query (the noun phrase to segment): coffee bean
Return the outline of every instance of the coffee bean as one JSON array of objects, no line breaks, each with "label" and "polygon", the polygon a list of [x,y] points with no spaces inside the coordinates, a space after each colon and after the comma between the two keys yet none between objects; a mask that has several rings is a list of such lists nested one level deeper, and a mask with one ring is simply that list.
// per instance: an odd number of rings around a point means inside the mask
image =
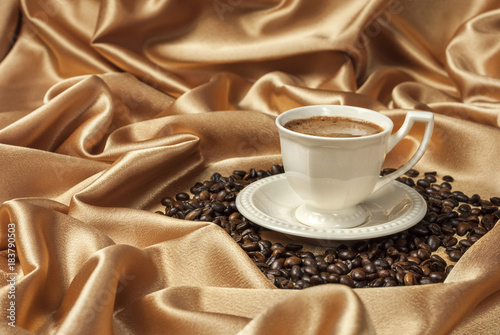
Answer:
[{"label": "coffee bean", "polygon": [[320,285],[325,283],[325,281],[321,276],[317,275],[313,275],[312,277],[311,275],[310,283],[313,285]]},{"label": "coffee bean", "polygon": [[440,283],[444,281],[446,278],[446,273],[442,272],[433,272],[429,274],[429,278],[430,278],[432,282],[436,283]]},{"label": "coffee bean", "polygon": [[345,285],[346,285],[352,288],[354,287],[354,282],[352,278],[346,275],[342,275],[340,278],[339,283]]},{"label": "coffee bean", "polygon": [[491,197],[490,200],[491,203],[496,206],[500,206],[500,197]]},{"label": "coffee bean", "polygon": [[357,254],[355,251],[348,249],[343,249],[338,252],[338,257],[343,260],[351,260],[355,258]]},{"label": "coffee bean", "polygon": [[413,273],[412,272],[408,272],[404,277],[404,285],[409,286],[411,286],[417,284],[417,281]]},{"label": "coffee bean", "polygon": [[[160,202],[165,209],[156,213],[175,218],[213,222],[218,225],[238,243],[254,263],[278,289],[302,289],[327,283],[341,283],[355,288],[442,283],[453,267],[435,253],[443,247],[451,261],[456,262],[478,240],[494,227],[500,219],[500,197],[483,199],[477,194],[469,196],[458,190],[452,190],[453,177],[445,175],[439,185],[436,172],[427,172],[415,182],[420,173],[413,169],[396,179],[420,193],[427,203],[427,213],[422,220],[410,229],[380,239],[357,241],[349,247],[345,245],[324,249],[318,255],[304,249],[302,244],[289,244],[285,246],[261,238],[261,228],[239,213],[235,201],[239,191],[256,180],[285,172],[281,165],[274,165],[269,169],[234,170],[229,177],[214,172],[208,181],[197,182],[189,189],[192,195],[182,192],[161,198]],[[380,175],[388,174],[396,169],[384,169]],[[458,241],[456,237],[466,237]]]},{"label": "coffee bean", "polygon": [[418,171],[414,169],[409,169],[411,170],[408,170],[405,174],[410,177],[414,178],[418,176],[419,175],[419,171]]},{"label": "coffee bean", "polygon": [[469,203],[476,206],[480,204],[481,198],[478,194],[473,194],[469,199]]},{"label": "coffee bean", "polygon": [[396,169],[394,168],[385,168],[381,171],[381,175],[383,176],[391,173],[396,171]]},{"label": "coffee bean", "polygon": [[305,266],[303,269],[304,273],[305,273],[312,276],[312,275],[316,275],[320,273],[319,272],[317,268],[312,266]]},{"label": "coffee bean", "polygon": [[425,189],[430,187],[430,182],[427,180],[423,179],[419,179],[416,184],[419,186],[423,187]]},{"label": "coffee bean", "polygon": [[302,245],[294,244],[287,244],[285,247],[286,250],[295,251],[297,251],[302,250],[303,246]]},{"label": "coffee bean", "polygon": [[476,235],[477,236],[482,236],[486,234],[487,232],[487,230],[485,228],[481,227],[475,227],[471,229],[470,234],[472,236]]},{"label": "coffee bean", "polygon": [[371,262],[368,263],[363,265],[363,270],[367,273],[376,273],[377,271],[377,269],[375,265]]},{"label": "coffee bean", "polygon": [[187,220],[195,220],[200,215],[203,210],[202,208],[198,208],[193,210],[186,215],[184,219]]},{"label": "coffee bean", "polygon": [[425,175],[424,179],[431,183],[435,183],[437,180],[434,175]]},{"label": "coffee bean", "polygon": [[277,258],[276,260],[271,263],[270,268],[274,270],[278,270],[282,268],[283,268],[285,259],[283,258]]},{"label": "coffee bean", "polygon": [[339,283],[340,281],[340,275],[338,274],[332,273],[328,273],[326,281],[329,283]]},{"label": "coffee bean", "polygon": [[423,261],[430,258],[430,254],[428,250],[424,249],[418,249],[417,253],[418,255],[417,257],[422,261]]},{"label": "coffee bean", "polygon": [[427,277],[423,277],[420,281],[420,283],[419,281],[420,285],[425,285],[434,283],[431,279]]},{"label": "coffee bean", "polygon": [[451,236],[448,236],[443,239],[442,243],[444,247],[451,247],[457,244],[458,242],[458,241],[455,237]]},{"label": "coffee bean", "polygon": [[448,253],[448,254],[451,260],[455,262],[456,262],[461,258],[463,254],[462,251],[458,250],[453,250]]},{"label": "coffee bean", "polygon": [[441,187],[450,190],[452,189],[452,185],[448,182],[444,182],[440,184]]},{"label": "coffee bean", "polygon": [[441,245],[441,240],[438,236],[434,235],[430,235],[428,238],[427,243],[431,249],[432,251],[436,251]]},{"label": "coffee bean", "polygon": [[414,256],[410,256],[408,257],[408,261],[409,263],[420,264],[421,262],[421,261],[418,257]]},{"label": "coffee bean", "polygon": [[456,229],[458,237],[459,236],[463,236],[467,234],[470,230],[471,228],[469,223],[467,222],[463,222],[459,224]]},{"label": "coffee bean", "polygon": [[286,258],[285,263],[284,261],[284,266],[287,267],[292,267],[296,265],[301,265],[302,261],[299,257],[293,256],[291,257]]},{"label": "coffee bean", "polygon": [[446,175],[442,177],[443,180],[447,182],[453,182],[454,180],[454,178],[452,176]]},{"label": "coffee bean", "polygon": [[357,281],[364,281],[366,277],[366,275],[362,268],[357,268],[352,270],[351,275],[352,279],[356,280]]},{"label": "coffee bean", "polygon": [[303,272],[300,266],[298,265],[293,265],[290,271],[290,276],[292,280],[296,282],[297,281],[303,276]]}]

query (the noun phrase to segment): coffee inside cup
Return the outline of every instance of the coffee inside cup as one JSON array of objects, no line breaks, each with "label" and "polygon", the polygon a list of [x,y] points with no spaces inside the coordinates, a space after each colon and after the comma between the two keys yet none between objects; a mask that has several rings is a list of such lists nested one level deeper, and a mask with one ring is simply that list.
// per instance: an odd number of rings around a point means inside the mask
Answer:
[{"label": "coffee inside cup", "polygon": [[309,135],[327,137],[344,138],[368,136],[382,132],[384,129],[378,125],[369,121],[346,117],[334,116],[314,116],[312,117],[292,120],[287,122],[284,126],[286,128],[293,131]]}]

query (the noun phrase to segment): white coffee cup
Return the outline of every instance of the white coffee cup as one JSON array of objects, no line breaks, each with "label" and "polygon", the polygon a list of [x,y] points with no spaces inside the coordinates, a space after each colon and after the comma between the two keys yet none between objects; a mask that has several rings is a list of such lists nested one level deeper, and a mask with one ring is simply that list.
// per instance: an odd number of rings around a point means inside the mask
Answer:
[{"label": "white coffee cup", "polygon": [[[349,228],[357,226],[366,221],[367,214],[360,204],[370,195],[411,169],[422,157],[428,146],[432,135],[434,120],[433,114],[429,112],[409,111],[402,126],[397,132],[391,135],[394,125],[390,118],[376,111],[357,107],[338,105],[312,105],[293,109],[282,113],[276,119],[276,124],[279,131],[282,157],[287,181],[293,190],[302,200],[303,204],[296,209],[295,216],[298,221],[309,226],[339,228]],[[382,127],[382,131],[376,134],[359,137],[329,137],[309,135],[290,130],[283,126],[289,121],[313,116],[336,116],[368,121]],[[425,122],[425,131],[418,149],[409,161],[394,172],[381,177],[380,173],[387,153],[393,149],[409,132],[415,122]]]}]

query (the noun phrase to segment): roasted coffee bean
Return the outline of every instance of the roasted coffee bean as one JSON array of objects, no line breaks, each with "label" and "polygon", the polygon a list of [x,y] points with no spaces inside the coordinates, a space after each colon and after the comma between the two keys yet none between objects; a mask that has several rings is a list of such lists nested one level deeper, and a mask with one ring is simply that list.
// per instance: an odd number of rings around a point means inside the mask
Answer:
[{"label": "roasted coffee bean", "polygon": [[346,285],[352,288],[354,287],[354,282],[352,278],[346,275],[342,275],[340,278],[339,283],[345,285]]},{"label": "roasted coffee bean", "polygon": [[165,197],[163,198],[162,198],[160,202],[161,202],[162,205],[167,207],[171,207],[175,200],[171,197]]},{"label": "roasted coffee bean", "polygon": [[413,178],[417,177],[419,175],[419,171],[418,171],[414,169],[409,169],[411,170],[408,170],[405,174],[410,177]]},{"label": "roasted coffee bean", "polygon": [[307,266],[303,268],[304,273],[305,273],[312,276],[312,275],[316,275],[320,273],[319,272],[317,268],[312,266]]},{"label": "roasted coffee bean", "polygon": [[489,205],[485,206],[482,206],[481,208],[481,212],[483,215],[487,214],[491,214],[498,210],[498,207]]},{"label": "roasted coffee bean", "polygon": [[433,272],[429,274],[429,278],[432,279],[430,280],[436,283],[440,283],[444,281],[446,278],[446,273],[444,272]]},{"label": "roasted coffee bean", "polygon": [[412,228],[412,231],[415,235],[420,236],[425,236],[429,234],[429,229],[422,225],[418,224]]},{"label": "roasted coffee bean", "polygon": [[440,236],[442,232],[441,229],[441,228],[438,224],[434,223],[429,223],[427,227],[432,234]]},{"label": "roasted coffee bean", "polygon": [[443,225],[441,228],[441,231],[444,235],[451,236],[455,234],[455,230],[451,227],[448,227]]},{"label": "roasted coffee bean", "polygon": [[287,244],[285,247],[286,250],[295,251],[297,251],[302,250],[303,246],[302,245],[294,244]]},{"label": "roasted coffee bean", "polygon": [[308,251],[300,251],[295,254],[299,257],[304,259],[309,258],[314,259],[315,257],[313,253]]},{"label": "roasted coffee bean", "polygon": [[277,253],[280,254],[280,255],[285,253],[286,252],[286,248],[280,243],[273,243],[270,248],[272,251]]},{"label": "roasted coffee bean", "polygon": [[190,199],[190,198],[189,194],[188,194],[184,192],[179,192],[181,193],[176,194],[175,199],[178,201],[185,201]]},{"label": "roasted coffee bean", "polygon": [[430,254],[428,250],[424,249],[418,249],[417,253],[417,257],[422,261],[423,261],[430,258]]},{"label": "roasted coffee bean", "polygon": [[421,260],[416,256],[410,256],[407,258],[409,263],[420,264],[421,262]]},{"label": "roasted coffee bean", "polygon": [[368,282],[365,280],[363,281],[354,281],[354,288],[363,288],[368,286]]},{"label": "roasted coffee bean", "polygon": [[395,278],[396,276],[396,272],[394,270],[388,269],[381,269],[378,273],[379,277],[384,278],[388,277],[392,277]]},{"label": "roasted coffee bean", "polygon": [[500,206],[500,197],[491,197],[490,200],[491,203],[496,206]]},{"label": "roasted coffee bean", "polygon": [[387,260],[383,259],[376,259],[375,261],[374,259],[373,265],[374,265],[383,269],[389,269],[390,267],[390,265]]},{"label": "roasted coffee bean", "polygon": [[381,172],[382,177],[384,175],[386,175],[396,171],[396,169],[394,168],[384,168]]},{"label": "roasted coffee bean", "polygon": [[184,219],[187,220],[194,220],[200,216],[203,210],[202,208],[198,208],[193,210],[186,215]]},{"label": "roasted coffee bean", "polygon": [[376,273],[377,271],[377,269],[375,265],[371,262],[368,263],[363,265],[363,270],[367,273]]},{"label": "roasted coffee bean", "polygon": [[[413,169],[396,179],[420,193],[427,203],[427,213],[422,220],[410,229],[380,239],[357,241],[349,247],[345,245],[329,248],[318,254],[305,250],[301,244],[284,245],[261,239],[261,228],[240,214],[235,202],[238,192],[254,181],[284,172],[282,166],[274,165],[269,169],[235,170],[227,177],[215,172],[207,181],[194,183],[190,190],[192,196],[184,192],[161,198],[160,202],[165,209],[156,213],[179,219],[210,221],[218,225],[238,243],[254,263],[270,280],[277,287],[283,289],[302,289],[327,283],[341,283],[355,288],[426,284],[443,282],[453,267],[435,253],[442,247],[452,262],[456,262],[472,245],[494,227],[500,217],[500,197],[483,199],[476,193],[469,197],[461,191],[452,190],[453,177],[445,175],[439,185],[436,172],[426,172],[418,181],[419,172]],[[384,169],[380,175],[388,174],[396,169]],[[457,237],[467,237],[457,241]]]},{"label": "roasted coffee bean", "polygon": [[419,179],[416,184],[419,186],[424,187],[422,188],[426,189],[430,187],[430,182],[428,180],[424,179]]},{"label": "roasted coffee bean", "polygon": [[469,201],[469,197],[466,195],[462,193],[458,193],[454,195],[456,200],[463,203],[468,203]]},{"label": "roasted coffee bean", "polygon": [[498,218],[495,218],[495,216],[491,214],[485,214],[481,220],[481,223],[485,229],[489,231],[490,230],[493,228],[498,220]]},{"label": "roasted coffee bean", "polygon": [[329,283],[339,283],[340,281],[340,275],[338,274],[332,273],[328,273],[326,281]]},{"label": "roasted coffee bean", "polygon": [[336,274],[341,275],[345,274],[343,269],[337,264],[329,264],[326,270],[329,273],[334,273]]},{"label": "roasted coffee bean", "polygon": [[278,258],[273,262],[271,263],[270,268],[274,270],[281,270],[279,269],[283,268],[285,259],[283,258]]},{"label": "roasted coffee bean", "polygon": [[427,244],[431,249],[432,251],[436,251],[441,245],[442,241],[441,240],[438,236],[434,235],[430,235],[427,240]]},{"label": "roasted coffee bean", "polygon": [[316,274],[316,275],[311,276],[310,283],[313,285],[320,285],[325,283],[325,281],[320,277],[322,276],[320,276]]},{"label": "roasted coffee bean", "polygon": [[467,249],[471,247],[473,243],[469,240],[467,239],[463,239],[465,240],[460,240],[459,242],[459,246],[462,248]]},{"label": "roasted coffee bean", "polygon": [[355,251],[348,249],[343,249],[338,252],[338,257],[343,260],[351,260],[355,258],[357,254]]},{"label": "roasted coffee bean", "polygon": [[480,205],[481,197],[477,194],[473,194],[469,199],[469,203],[475,206]]},{"label": "roasted coffee bean", "polygon": [[317,269],[317,263],[315,258],[303,258],[302,261],[304,266],[308,266],[313,267]]},{"label": "roasted coffee bean", "polygon": [[286,258],[285,263],[284,261],[284,266],[287,267],[292,267],[296,265],[301,265],[302,261],[299,257],[293,256],[291,257]]},{"label": "roasted coffee bean", "polygon": [[404,279],[404,285],[409,286],[411,286],[417,284],[417,281],[413,273],[411,272],[409,272],[405,274]]},{"label": "roasted coffee bean", "polygon": [[430,268],[429,268],[425,266],[419,265],[419,267],[423,276],[428,277],[431,272]]},{"label": "roasted coffee bean", "polygon": [[435,183],[437,180],[434,175],[425,175],[424,179],[431,183]]},{"label": "roasted coffee bean", "polygon": [[467,222],[462,222],[457,226],[456,231],[458,236],[463,236],[467,234],[471,229],[471,227],[469,223]]},{"label": "roasted coffee bean", "polygon": [[458,210],[459,212],[464,213],[469,213],[471,210],[472,209],[470,205],[464,203],[460,205],[459,204]]},{"label": "roasted coffee bean", "polygon": [[475,227],[471,229],[470,234],[472,236],[482,236],[486,234],[487,232],[487,230],[485,228],[481,227]]},{"label": "roasted coffee bean", "polygon": [[453,182],[454,180],[454,178],[453,177],[449,175],[446,175],[442,177],[443,180],[447,182]]},{"label": "roasted coffee bean", "polygon": [[382,287],[384,283],[384,279],[382,278],[376,278],[369,282],[368,286],[371,287]]},{"label": "roasted coffee bean", "polygon": [[448,253],[448,254],[451,260],[455,262],[456,262],[462,257],[463,253],[462,251],[458,250],[453,250],[449,252]]},{"label": "roasted coffee bean", "polygon": [[290,276],[292,280],[296,282],[297,281],[303,276],[303,272],[300,266],[298,265],[293,265],[290,271]]},{"label": "roasted coffee bean", "polygon": [[363,281],[366,279],[366,275],[362,268],[357,268],[352,270],[351,275],[352,279],[356,280],[357,281]]},{"label": "roasted coffee bean", "polygon": [[454,209],[458,204],[458,202],[452,199],[447,199],[443,201],[443,205],[452,209]]},{"label": "roasted coffee bean", "polygon": [[272,166],[270,172],[272,175],[276,175],[284,172],[281,166],[276,164]]},{"label": "roasted coffee bean", "polygon": [[427,277],[423,277],[420,281],[419,284],[422,285],[430,284],[434,283],[431,279]]},{"label": "roasted coffee bean", "polygon": [[240,246],[246,251],[256,251],[260,250],[260,248],[257,243],[258,242],[252,242],[248,241],[250,242],[245,242]]},{"label": "roasted coffee bean", "polygon": [[448,182],[444,182],[440,184],[441,187],[450,190],[452,189],[452,185]]},{"label": "roasted coffee bean", "polygon": [[458,241],[455,237],[451,236],[448,236],[443,239],[442,243],[444,247],[450,247],[455,246],[458,242]]},{"label": "roasted coffee bean", "polygon": [[434,255],[431,255],[430,259],[435,262],[437,262],[443,265],[444,266],[446,266],[446,261],[440,256],[436,254],[432,254]]}]

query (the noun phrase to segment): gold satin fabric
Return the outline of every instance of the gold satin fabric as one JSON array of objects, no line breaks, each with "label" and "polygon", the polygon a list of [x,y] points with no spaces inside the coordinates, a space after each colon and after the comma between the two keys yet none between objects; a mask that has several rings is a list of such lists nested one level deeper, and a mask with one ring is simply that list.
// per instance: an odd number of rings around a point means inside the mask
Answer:
[{"label": "gold satin fabric", "polygon": [[[134,1],[2,0],[0,4],[0,209],[0,300],[2,308],[1,334],[443,334],[498,334],[500,330],[500,231],[497,226],[467,252],[443,284],[408,287],[353,289],[340,285],[324,285],[300,291],[275,289],[234,241],[216,224],[178,220],[156,214],[162,197],[188,190],[197,181],[207,180],[213,172],[229,175],[234,169],[267,168],[280,163],[279,141],[273,118],[287,109],[307,104],[345,104],[375,109],[391,117],[399,128],[408,109],[428,110],[435,113],[435,130],[430,148],[415,168],[455,176],[454,188],[486,198],[500,195],[500,43],[500,5],[497,1],[325,0],[176,0]],[[386,166],[396,167],[408,159],[422,132],[418,127],[387,157]],[[15,272],[15,328],[8,325],[10,278]],[[15,229],[15,264],[9,263],[9,231]]]}]

